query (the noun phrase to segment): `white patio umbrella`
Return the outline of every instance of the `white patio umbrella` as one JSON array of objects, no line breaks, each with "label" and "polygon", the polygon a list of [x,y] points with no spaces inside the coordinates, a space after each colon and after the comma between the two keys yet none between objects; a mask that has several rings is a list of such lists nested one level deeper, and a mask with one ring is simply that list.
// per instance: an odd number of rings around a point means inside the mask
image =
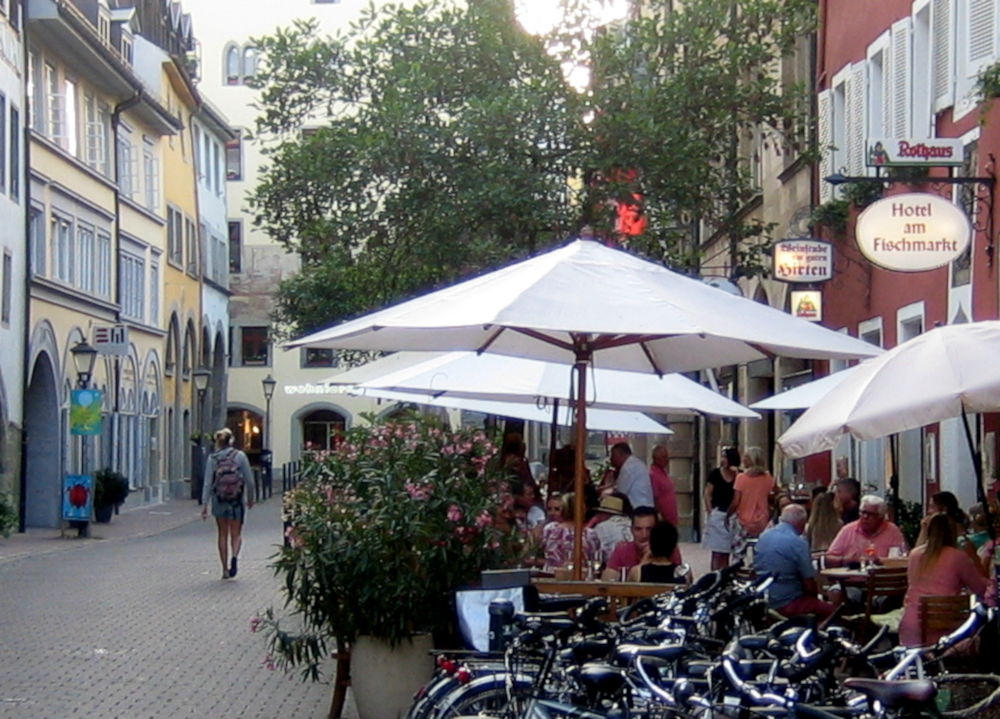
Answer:
[{"label": "white patio umbrella", "polygon": [[[439,396],[423,393],[373,389],[354,386],[348,389],[348,394],[398,402],[406,402],[434,407],[459,409],[546,423],[552,422],[553,413],[549,408],[531,403],[464,398],[451,395]],[[638,411],[591,409],[588,413],[588,429],[612,432],[628,432],[652,434],[674,434],[669,428]],[[555,414],[557,425],[572,426],[574,420],[571,406],[558,407]]]},{"label": "white patio umbrella", "polygon": [[[324,383],[425,393],[444,398],[460,397],[509,402],[517,401],[548,405],[554,400],[570,401],[575,399],[575,388],[570,381],[568,365],[545,361],[470,352],[399,352],[326,378]],[[599,409],[643,410],[669,414],[703,414],[736,418],[760,418],[759,414],[681,375],[671,374],[663,376],[615,370],[596,369],[589,372],[587,405],[588,415]]]},{"label": "white patio umbrella", "polygon": [[[872,345],[791,316],[763,304],[735,296],[619,250],[607,248],[594,241],[579,240],[536,257],[303,337],[285,345],[367,350],[471,350],[575,364],[577,387],[577,449],[585,447],[587,365],[662,374],[747,362],[776,355],[803,358],[853,358],[871,356],[880,351]],[[578,518],[583,516],[584,452],[576,451],[576,507]],[[579,531],[573,560],[576,574],[582,568]]]},{"label": "white patio umbrella", "polygon": [[838,386],[851,375],[856,367],[850,367],[778,393],[772,396],[749,405],[750,409],[762,410],[785,411],[807,409]]},{"label": "white patio umbrella", "polygon": [[800,457],[831,449],[845,432],[861,440],[873,439],[961,416],[976,470],[978,495],[983,501],[982,469],[966,416],[968,412],[1000,411],[1000,320],[937,327],[853,368],[852,374],[804,413],[777,441],[790,457]]}]

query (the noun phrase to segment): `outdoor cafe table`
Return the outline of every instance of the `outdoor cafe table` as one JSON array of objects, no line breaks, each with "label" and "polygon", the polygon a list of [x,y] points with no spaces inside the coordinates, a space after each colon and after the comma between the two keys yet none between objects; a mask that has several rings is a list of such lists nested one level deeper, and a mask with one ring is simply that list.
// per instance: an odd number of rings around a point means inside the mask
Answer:
[{"label": "outdoor cafe table", "polygon": [[531,583],[542,594],[566,594],[588,596],[603,596],[609,599],[609,614],[612,619],[617,619],[618,610],[638,599],[669,592],[685,585],[675,584],[605,581],[562,580],[546,578],[532,578]]},{"label": "outdoor cafe table", "polygon": [[[855,569],[846,567],[831,567],[820,571],[821,576],[830,581],[842,581],[851,584],[860,584],[866,582],[868,575],[868,571],[860,568]],[[884,558],[879,566],[887,568],[898,568],[907,566],[908,559],[904,557],[902,558]]]}]

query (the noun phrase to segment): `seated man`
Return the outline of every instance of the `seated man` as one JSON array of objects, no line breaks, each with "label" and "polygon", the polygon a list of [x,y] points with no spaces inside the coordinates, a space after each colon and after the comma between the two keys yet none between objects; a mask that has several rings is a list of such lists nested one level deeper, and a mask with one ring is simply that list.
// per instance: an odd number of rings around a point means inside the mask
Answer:
[{"label": "seated man", "polygon": [[[621,578],[623,568],[625,577],[631,568],[640,564],[644,558],[650,554],[649,545],[651,529],[657,524],[657,514],[654,508],[647,506],[635,508],[632,517],[631,529],[633,540],[618,543],[608,560],[602,578],[606,581],[614,581]],[[682,560],[679,548],[675,548],[671,556],[671,562],[676,565],[680,565]]]},{"label": "seated man", "polygon": [[892,522],[886,519],[886,505],[883,499],[875,495],[865,495],[860,502],[859,519],[849,523],[842,527],[828,548],[826,558],[826,567],[839,567],[859,562],[864,558],[870,559],[876,563],[888,556],[892,547],[897,547],[901,553],[905,553],[907,544],[899,528]]},{"label": "seated man", "polygon": [[770,607],[787,617],[805,614],[816,614],[823,619],[833,613],[835,606],[819,598],[815,570],[808,545],[802,536],[807,520],[807,512],[800,504],[787,504],[782,511],[778,525],[762,533],[758,540],[754,556],[754,568],[758,575],[769,574],[775,578],[768,594]]}]

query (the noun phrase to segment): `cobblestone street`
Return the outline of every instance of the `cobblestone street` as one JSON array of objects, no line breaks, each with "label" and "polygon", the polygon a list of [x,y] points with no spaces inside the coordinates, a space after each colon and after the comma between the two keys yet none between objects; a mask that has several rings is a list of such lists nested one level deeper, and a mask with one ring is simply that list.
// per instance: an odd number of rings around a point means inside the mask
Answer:
[{"label": "cobblestone street", "polygon": [[[221,582],[213,521],[193,521],[198,510],[194,502],[170,502],[169,511],[152,508],[122,514],[105,528],[95,526],[95,536],[108,535],[104,541],[21,536],[0,542],[0,719],[60,719],[77,716],[114,719],[263,718],[319,719],[326,716],[331,698],[331,686],[307,684],[262,667],[265,651],[262,637],[249,631],[250,619],[259,610],[280,603],[278,583],[267,566],[280,538],[279,499],[274,498],[250,511],[237,579]],[[179,525],[152,536],[138,536],[164,520]]]}]

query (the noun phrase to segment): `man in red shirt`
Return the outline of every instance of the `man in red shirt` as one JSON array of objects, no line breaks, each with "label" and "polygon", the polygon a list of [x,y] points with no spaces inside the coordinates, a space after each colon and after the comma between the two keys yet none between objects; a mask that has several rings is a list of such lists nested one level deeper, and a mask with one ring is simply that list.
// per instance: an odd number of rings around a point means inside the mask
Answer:
[{"label": "man in red shirt", "polygon": [[652,461],[649,472],[652,486],[655,507],[662,518],[677,527],[679,526],[679,516],[675,485],[668,473],[669,463],[669,453],[666,445],[660,444],[653,448],[651,456]]},{"label": "man in red shirt", "polygon": [[[602,579],[606,581],[614,581],[621,578],[621,569],[628,570],[632,567],[640,564],[649,552],[650,531],[657,523],[656,511],[650,507],[639,507],[633,512],[631,529],[633,537],[632,541],[623,541],[618,544],[607,561]],[[679,548],[675,548],[670,561],[676,565],[681,565],[682,559]]]},{"label": "man in red shirt", "polygon": [[907,549],[906,542],[900,529],[892,522],[886,519],[886,506],[883,499],[875,495],[867,495],[861,498],[860,505],[859,519],[842,527],[827,550],[826,563],[827,567],[840,567],[867,557],[878,563],[889,554],[892,548],[897,547],[902,554]]}]

